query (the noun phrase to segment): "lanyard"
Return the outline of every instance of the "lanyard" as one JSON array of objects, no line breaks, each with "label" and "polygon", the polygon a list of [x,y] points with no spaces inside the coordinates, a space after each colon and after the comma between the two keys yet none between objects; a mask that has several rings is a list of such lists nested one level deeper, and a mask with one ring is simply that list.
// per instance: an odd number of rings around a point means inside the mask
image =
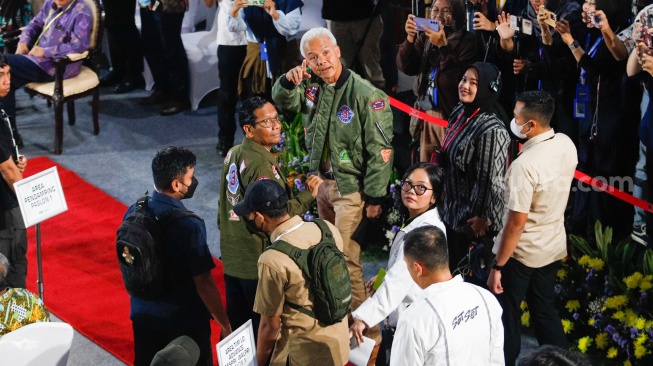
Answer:
[{"label": "lanyard", "polygon": [[302,222],[283,232],[275,239],[275,242],[279,240],[284,236],[289,233],[297,229],[304,224],[304,221],[302,221]]},{"label": "lanyard", "polygon": [[45,25],[38,38],[34,45],[35,46],[37,46],[41,38],[47,31],[51,26],[53,22],[72,7],[72,6],[76,1],[77,0],[72,0],[70,4],[62,11],[58,13],[55,17],[48,21],[47,20],[52,14],[52,12],[56,9],[51,9],[46,20],[47,24]]},{"label": "lanyard", "polygon": [[[598,50],[598,47],[603,40],[603,36],[598,37],[590,49],[589,43],[590,45],[590,35],[588,35],[586,40],[586,44],[585,49],[588,49],[587,54],[592,58],[595,56]],[[586,72],[585,70],[581,68],[581,75],[580,73],[581,84],[585,84],[584,83]]]},{"label": "lanyard", "polygon": [[[481,108],[477,108],[463,124],[455,131],[454,135],[449,138],[451,134],[450,130],[445,136],[443,143],[443,150],[446,150],[448,145],[450,145],[454,139],[458,136],[470,120],[478,114]],[[464,114],[464,109],[463,111],[454,124],[458,124],[462,118]]]},{"label": "lanyard", "polygon": [[16,144],[11,125],[10,120],[8,116],[3,109],[0,109],[0,117],[5,120],[6,123],[9,131],[10,137],[11,135],[12,144],[15,155],[14,159],[17,161],[18,159],[19,153],[18,148]]}]

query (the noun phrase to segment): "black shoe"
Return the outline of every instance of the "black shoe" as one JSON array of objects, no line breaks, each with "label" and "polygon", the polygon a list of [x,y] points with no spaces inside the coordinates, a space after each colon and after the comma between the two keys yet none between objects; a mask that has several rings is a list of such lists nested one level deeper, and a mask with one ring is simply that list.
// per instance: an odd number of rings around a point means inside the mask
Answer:
[{"label": "black shoe", "polygon": [[126,78],[114,88],[114,93],[119,94],[127,93],[139,88],[143,88],[145,84],[144,80],[141,76],[140,78]]},{"label": "black shoe", "polygon": [[163,116],[168,116],[172,115],[177,114],[190,109],[190,101],[185,101],[175,100],[167,103],[159,113]]},{"label": "black shoe", "polygon": [[217,145],[216,146],[216,150],[222,157],[226,156],[229,150],[233,147],[233,143],[229,143],[224,141],[219,141]]},{"label": "black shoe", "polygon": [[110,71],[105,77],[101,78],[100,83],[101,86],[112,86],[117,84],[121,81],[122,77],[122,76],[117,73],[113,71]]},{"label": "black shoe", "polygon": [[163,91],[155,89],[153,93],[149,96],[138,100],[138,104],[144,106],[148,106],[160,104],[167,102],[169,100],[169,96]]}]

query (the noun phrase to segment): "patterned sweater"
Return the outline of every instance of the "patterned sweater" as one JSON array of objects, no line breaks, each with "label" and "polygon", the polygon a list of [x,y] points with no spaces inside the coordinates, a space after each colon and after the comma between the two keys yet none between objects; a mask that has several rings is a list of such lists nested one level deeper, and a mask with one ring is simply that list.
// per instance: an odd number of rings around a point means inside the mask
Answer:
[{"label": "patterned sweater", "polygon": [[445,174],[444,191],[443,221],[458,232],[463,233],[468,219],[477,216],[491,219],[489,231],[495,233],[501,230],[504,205],[504,179],[507,153],[510,137],[502,121],[493,113],[481,112],[468,119],[460,116],[464,112],[463,105],[459,103],[452,112],[443,145],[444,155],[439,157]]}]

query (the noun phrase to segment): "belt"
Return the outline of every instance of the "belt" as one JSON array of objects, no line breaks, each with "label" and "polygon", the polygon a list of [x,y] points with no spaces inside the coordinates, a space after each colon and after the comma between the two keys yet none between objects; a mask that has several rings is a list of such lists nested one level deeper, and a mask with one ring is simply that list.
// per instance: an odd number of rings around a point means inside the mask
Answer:
[{"label": "belt", "polygon": [[324,179],[331,180],[335,180],[335,176],[333,172],[331,171],[329,172],[320,172],[320,173]]}]

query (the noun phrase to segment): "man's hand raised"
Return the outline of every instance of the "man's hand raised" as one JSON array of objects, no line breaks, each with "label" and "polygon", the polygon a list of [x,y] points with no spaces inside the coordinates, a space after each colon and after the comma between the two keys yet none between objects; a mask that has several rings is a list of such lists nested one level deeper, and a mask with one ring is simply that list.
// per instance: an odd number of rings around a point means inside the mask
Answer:
[{"label": "man's hand raised", "polygon": [[301,65],[294,68],[288,71],[285,76],[286,76],[287,80],[295,84],[295,85],[299,85],[302,81],[311,77],[311,76],[306,70],[306,66],[307,62],[304,58]]}]

